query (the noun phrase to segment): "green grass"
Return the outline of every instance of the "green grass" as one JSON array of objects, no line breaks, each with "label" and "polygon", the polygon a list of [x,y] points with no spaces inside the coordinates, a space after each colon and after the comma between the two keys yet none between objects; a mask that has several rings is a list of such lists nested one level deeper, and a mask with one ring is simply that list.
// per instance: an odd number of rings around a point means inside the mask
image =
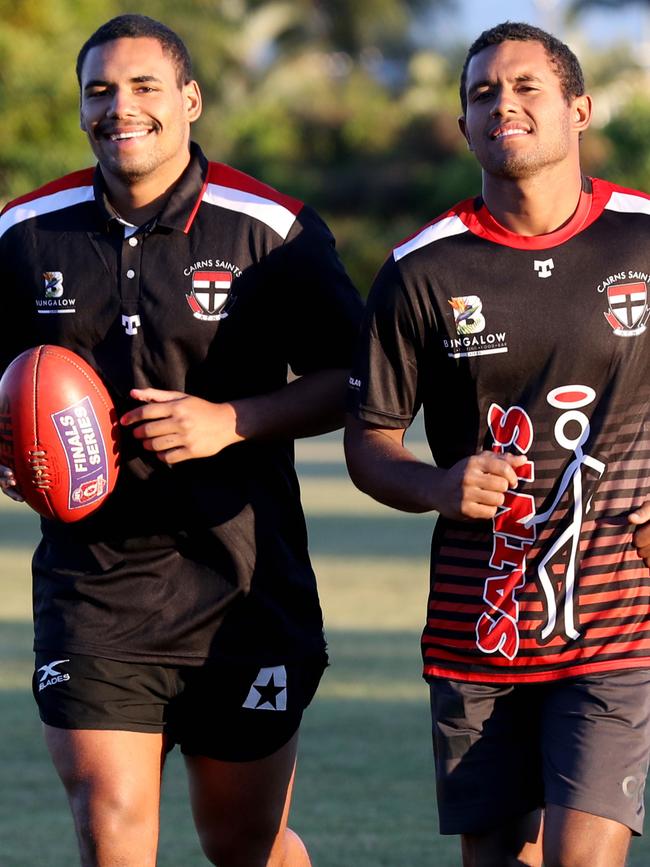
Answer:
[{"label": "green grass", "polygon": [[[420,675],[419,639],[426,597],[431,517],[398,514],[365,498],[346,480],[338,438],[330,437],[298,443],[297,452],[314,562],[317,569],[332,661],[317,696],[305,715],[291,824],[306,841],[316,867],[451,867],[459,864],[458,842],[437,834],[427,691]],[[0,857],[3,867],[70,867],[77,863],[76,845],[65,797],[47,757],[30,688],[32,667],[30,609],[29,560],[38,536],[37,521],[30,511],[0,496],[0,597],[3,601],[0,625]],[[198,867],[205,864],[193,831],[182,759],[173,752],[166,768],[162,801],[159,867]],[[642,839],[634,841],[629,867],[646,867],[650,860],[650,844]]]}]

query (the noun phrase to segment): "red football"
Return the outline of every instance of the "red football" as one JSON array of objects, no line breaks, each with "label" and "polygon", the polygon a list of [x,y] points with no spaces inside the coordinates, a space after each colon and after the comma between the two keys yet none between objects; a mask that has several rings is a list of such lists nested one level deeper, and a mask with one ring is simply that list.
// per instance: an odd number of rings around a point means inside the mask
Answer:
[{"label": "red football", "polygon": [[10,363],[0,381],[0,462],[14,471],[19,491],[27,503],[41,515],[66,522],[78,521],[99,508],[114,488],[118,473],[118,444],[119,428],[116,412],[110,395],[94,369],[74,352],[59,346],[41,345],[25,351]]}]

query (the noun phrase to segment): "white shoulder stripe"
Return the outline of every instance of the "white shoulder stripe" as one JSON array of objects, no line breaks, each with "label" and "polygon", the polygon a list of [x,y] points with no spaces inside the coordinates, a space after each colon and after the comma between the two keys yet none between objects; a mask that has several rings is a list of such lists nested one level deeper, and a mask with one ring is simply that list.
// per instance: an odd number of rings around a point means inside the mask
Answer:
[{"label": "white shoulder stripe", "polygon": [[452,215],[436,222],[426,227],[418,234],[393,250],[393,258],[397,261],[409,254],[421,248],[438,240],[468,231],[468,229],[458,216]]},{"label": "white shoulder stripe", "polygon": [[620,212],[633,213],[644,213],[650,215],[650,200],[643,197],[627,193],[613,192],[604,209]]},{"label": "white shoulder stripe", "polygon": [[297,216],[282,205],[269,199],[236,189],[215,184],[208,184],[203,200],[209,204],[219,206],[229,210],[244,213],[264,223],[270,227],[285,240]]},{"label": "white shoulder stripe", "polygon": [[93,186],[89,186],[79,187],[64,190],[19,204],[5,212],[0,219],[0,238],[10,228],[26,220],[82,203],[95,200]]}]

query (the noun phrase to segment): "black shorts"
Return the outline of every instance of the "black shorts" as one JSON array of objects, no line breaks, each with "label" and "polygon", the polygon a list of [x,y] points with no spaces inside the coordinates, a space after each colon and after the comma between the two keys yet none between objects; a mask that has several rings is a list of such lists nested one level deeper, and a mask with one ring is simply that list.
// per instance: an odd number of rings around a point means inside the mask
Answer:
[{"label": "black shorts", "polygon": [[612,819],[630,828],[635,835],[642,832],[644,809],[644,790],[650,752],[650,671],[631,670],[579,677],[542,684],[498,685],[458,682],[435,678],[430,684],[440,829],[442,834],[485,833],[548,803]]},{"label": "black shorts", "polygon": [[42,721],[50,726],[68,729],[117,730],[165,734],[170,748],[179,743],[183,754],[204,756],[224,761],[252,761],[272,754],[289,741],[299,727],[303,711],[313,698],[325,666],[325,658],[312,659],[304,663],[266,666],[206,661],[202,666],[179,667],[118,661],[82,655],[37,653],[33,689]]}]

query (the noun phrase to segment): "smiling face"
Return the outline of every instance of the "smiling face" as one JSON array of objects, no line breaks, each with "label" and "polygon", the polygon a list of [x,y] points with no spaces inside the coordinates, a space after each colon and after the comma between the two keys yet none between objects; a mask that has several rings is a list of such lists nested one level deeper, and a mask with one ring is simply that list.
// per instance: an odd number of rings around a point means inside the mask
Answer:
[{"label": "smiling face", "polygon": [[112,178],[129,187],[146,180],[154,195],[162,193],[176,181],[188,163],[190,124],[199,117],[201,110],[200,92],[195,81],[179,85],[176,65],[157,40],[152,38],[120,38],[92,48],[86,56],[81,73],[81,128],[87,133],[89,142],[110,188]]},{"label": "smiling face", "polygon": [[471,58],[467,71],[467,107],[465,115],[459,121],[461,129],[486,174],[502,178],[521,179],[533,176],[546,167],[558,165],[578,166],[578,134],[588,126],[590,114],[589,97],[581,96],[568,100],[563,93],[560,80],[551,60],[541,42],[507,40],[499,44],[486,48]]}]

